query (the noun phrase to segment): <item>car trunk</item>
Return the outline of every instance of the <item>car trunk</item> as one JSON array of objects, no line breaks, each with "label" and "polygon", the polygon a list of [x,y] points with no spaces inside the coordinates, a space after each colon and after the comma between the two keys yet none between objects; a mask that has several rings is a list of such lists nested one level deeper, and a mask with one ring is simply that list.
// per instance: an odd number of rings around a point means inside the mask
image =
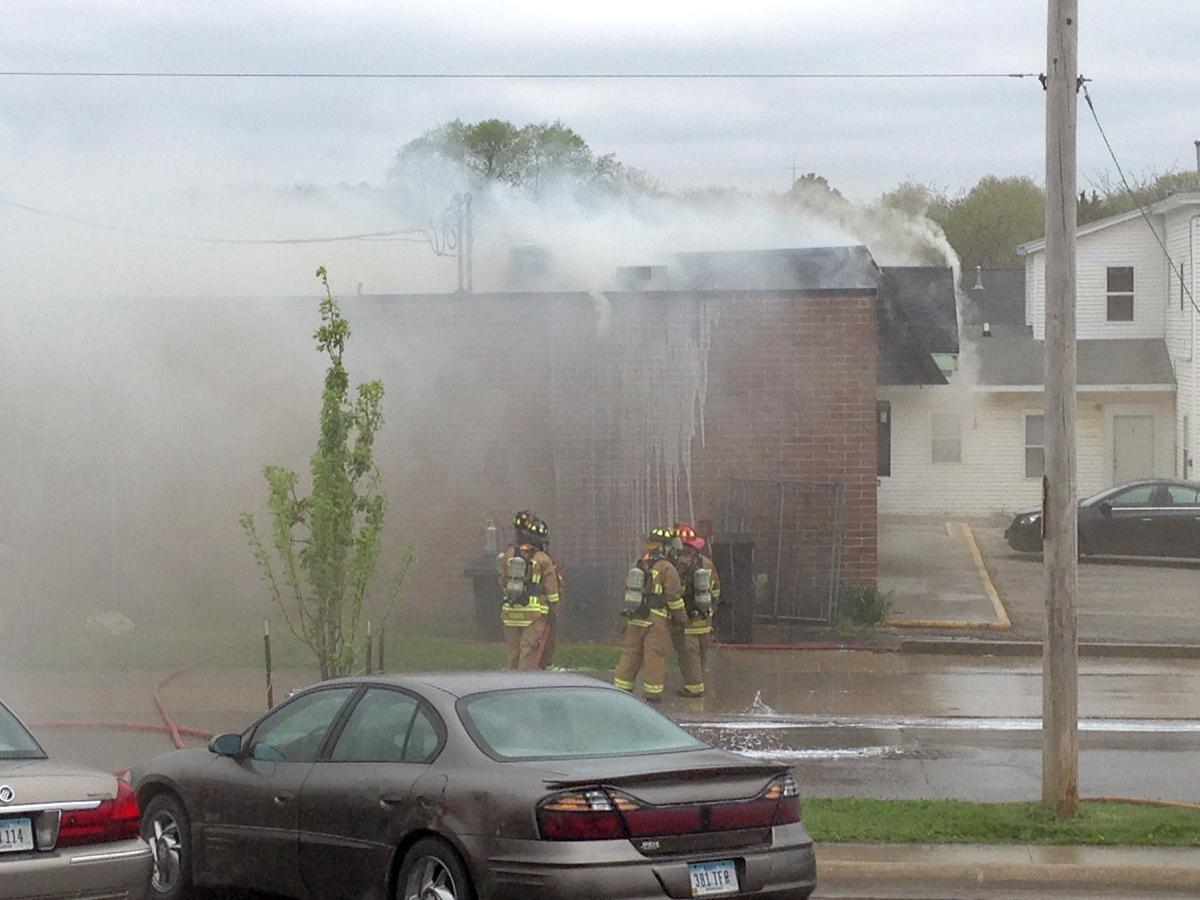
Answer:
[{"label": "car trunk", "polygon": [[110,774],[62,765],[45,760],[2,760],[0,764],[0,785],[8,789],[3,793],[8,802],[0,803],[0,826],[4,827],[0,840],[0,867],[5,858],[19,856],[22,852],[45,851],[56,846],[63,832],[75,817],[84,816],[99,808],[104,801],[110,801],[117,795],[117,779]]},{"label": "car trunk", "polygon": [[547,777],[548,786],[565,788],[595,784],[616,787],[649,805],[666,805],[686,802],[705,803],[756,797],[783,768],[766,764],[741,761],[724,751],[707,750],[677,754],[674,759],[660,755],[614,759],[573,761],[570,775],[563,774],[559,778]]},{"label": "car trunk", "polygon": [[48,760],[0,760],[0,781],[12,789],[14,797],[10,803],[0,806],[0,817],[6,816],[8,808],[104,800],[115,797],[117,784],[115,776],[103,772],[54,763]]},{"label": "car trunk", "polygon": [[748,762],[721,750],[703,750],[669,755],[658,754],[621,759],[571,760],[570,775],[552,771],[552,764],[545,765],[546,786],[553,790],[600,788],[608,794],[620,811],[626,836],[641,853],[649,855],[719,851],[769,844],[780,801],[762,796],[775,780],[788,774],[785,769],[769,764]]}]

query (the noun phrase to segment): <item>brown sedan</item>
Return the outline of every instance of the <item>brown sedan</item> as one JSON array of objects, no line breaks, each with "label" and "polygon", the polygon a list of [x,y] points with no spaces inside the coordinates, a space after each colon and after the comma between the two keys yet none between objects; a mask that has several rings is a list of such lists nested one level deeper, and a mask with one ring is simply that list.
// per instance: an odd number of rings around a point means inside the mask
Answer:
[{"label": "brown sedan", "polygon": [[699,897],[807,898],[816,885],[812,842],[801,821],[796,785],[786,769],[709,747],[655,710],[625,693],[584,676],[516,672],[340,679],[319,684],[292,697],[241,733],[216,737],[207,750],[184,750],[159,757],[134,775],[143,810],[143,831],[155,849],[154,897],[175,900],[193,884],[232,885],[316,900],[640,900]]},{"label": "brown sedan", "polygon": [[139,808],[130,785],[107,773],[52,762],[26,728],[0,703],[0,900],[60,900],[144,900],[151,871],[150,851],[139,835]]}]

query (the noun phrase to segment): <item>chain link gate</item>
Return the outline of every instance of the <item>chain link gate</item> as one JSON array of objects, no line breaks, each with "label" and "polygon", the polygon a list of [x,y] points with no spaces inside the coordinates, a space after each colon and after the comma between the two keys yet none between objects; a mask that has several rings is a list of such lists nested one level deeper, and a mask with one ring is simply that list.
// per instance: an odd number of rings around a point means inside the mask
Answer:
[{"label": "chain link gate", "polygon": [[[751,549],[749,553],[731,555],[731,580],[750,586],[754,622],[766,625],[834,624],[840,586],[844,523],[844,485],[840,481],[754,477],[732,478],[726,502],[719,542],[733,542]],[[737,565],[752,567],[752,572],[736,571]]]}]

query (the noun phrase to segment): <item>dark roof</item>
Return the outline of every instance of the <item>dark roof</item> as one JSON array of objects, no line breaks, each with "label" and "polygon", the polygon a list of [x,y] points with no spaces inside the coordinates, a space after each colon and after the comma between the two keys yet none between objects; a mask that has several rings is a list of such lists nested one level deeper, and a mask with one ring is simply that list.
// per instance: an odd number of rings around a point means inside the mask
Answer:
[{"label": "dark roof", "polygon": [[[982,324],[1023,326],[1025,322],[1025,273],[1023,268],[984,268],[980,270],[965,270],[962,274],[963,310],[964,324]],[[982,283],[982,289],[975,286]]]},{"label": "dark roof", "polygon": [[677,254],[671,257],[671,281],[673,289],[685,291],[876,291],[880,271],[864,246],[835,247],[689,253]]},{"label": "dark roof", "polygon": [[882,299],[900,307],[913,331],[920,335],[929,351],[935,353],[957,353],[959,349],[957,305],[952,269],[946,267],[922,266],[918,267],[885,267],[881,269],[879,292]]},{"label": "dark roof", "polygon": [[917,330],[911,324],[900,305],[888,302],[881,294],[877,300],[877,336],[878,356],[876,378],[877,383],[883,385],[944,385],[948,382]]},{"label": "dark roof", "polygon": [[[1125,339],[1097,340],[1077,341],[1077,384],[1081,386],[1175,385],[1175,377],[1165,342],[1161,339]],[[985,387],[1024,386],[1039,386],[1044,383],[1043,370],[1045,343],[1034,339],[1030,329],[1007,326],[993,326],[991,338],[978,337],[979,329],[975,329],[971,341],[976,350],[979,366],[979,383]]]}]

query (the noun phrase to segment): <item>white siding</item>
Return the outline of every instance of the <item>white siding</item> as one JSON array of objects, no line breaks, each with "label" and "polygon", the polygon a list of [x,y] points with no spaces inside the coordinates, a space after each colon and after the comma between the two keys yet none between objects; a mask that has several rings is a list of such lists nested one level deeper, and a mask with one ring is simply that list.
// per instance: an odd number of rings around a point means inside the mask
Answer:
[{"label": "white siding", "polygon": [[[998,394],[972,392],[953,387],[881,387],[879,397],[892,403],[892,475],[879,480],[878,498],[880,513],[954,514],[979,516],[1003,513],[1040,504],[1041,486],[1039,478],[1025,479],[1024,414],[1042,412],[1042,393]],[[1079,487],[1081,497],[1107,486],[1112,482],[1112,415],[1143,414],[1156,416],[1156,470],[1152,475],[1172,475],[1172,454],[1175,419],[1174,400],[1171,395],[1090,394],[1080,397],[1078,412],[1078,441]],[[932,423],[934,412],[957,411],[962,419],[962,463],[953,464],[932,463]]]},{"label": "white siding", "polygon": [[[1181,304],[1178,275],[1168,271],[1166,288],[1165,338],[1177,379],[1177,415],[1175,431],[1175,473],[1181,477],[1196,478],[1200,473],[1194,466],[1190,472],[1183,472],[1184,444],[1184,418],[1189,418],[1188,436],[1190,445],[1187,449],[1189,458],[1195,459],[1200,448],[1200,425],[1197,421],[1200,398],[1200,369],[1194,357],[1200,336],[1200,318],[1185,293]],[[1177,270],[1182,273],[1193,299],[1200,300],[1196,293],[1197,281],[1192,263],[1192,252],[1200,254],[1200,233],[1196,234],[1194,244],[1189,242],[1189,228],[1200,232],[1200,222],[1192,223],[1193,209],[1184,209],[1166,216],[1166,245]]]},{"label": "white siding", "polygon": [[[1145,220],[1139,217],[1077,238],[1077,336],[1083,339],[1161,338],[1164,332],[1165,260]],[[1111,266],[1133,266],[1135,279],[1134,322],[1107,322],[1107,268]],[[1045,316],[1044,249],[1027,258],[1027,308],[1036,339],[1043,340],[1045,333]]]}]

